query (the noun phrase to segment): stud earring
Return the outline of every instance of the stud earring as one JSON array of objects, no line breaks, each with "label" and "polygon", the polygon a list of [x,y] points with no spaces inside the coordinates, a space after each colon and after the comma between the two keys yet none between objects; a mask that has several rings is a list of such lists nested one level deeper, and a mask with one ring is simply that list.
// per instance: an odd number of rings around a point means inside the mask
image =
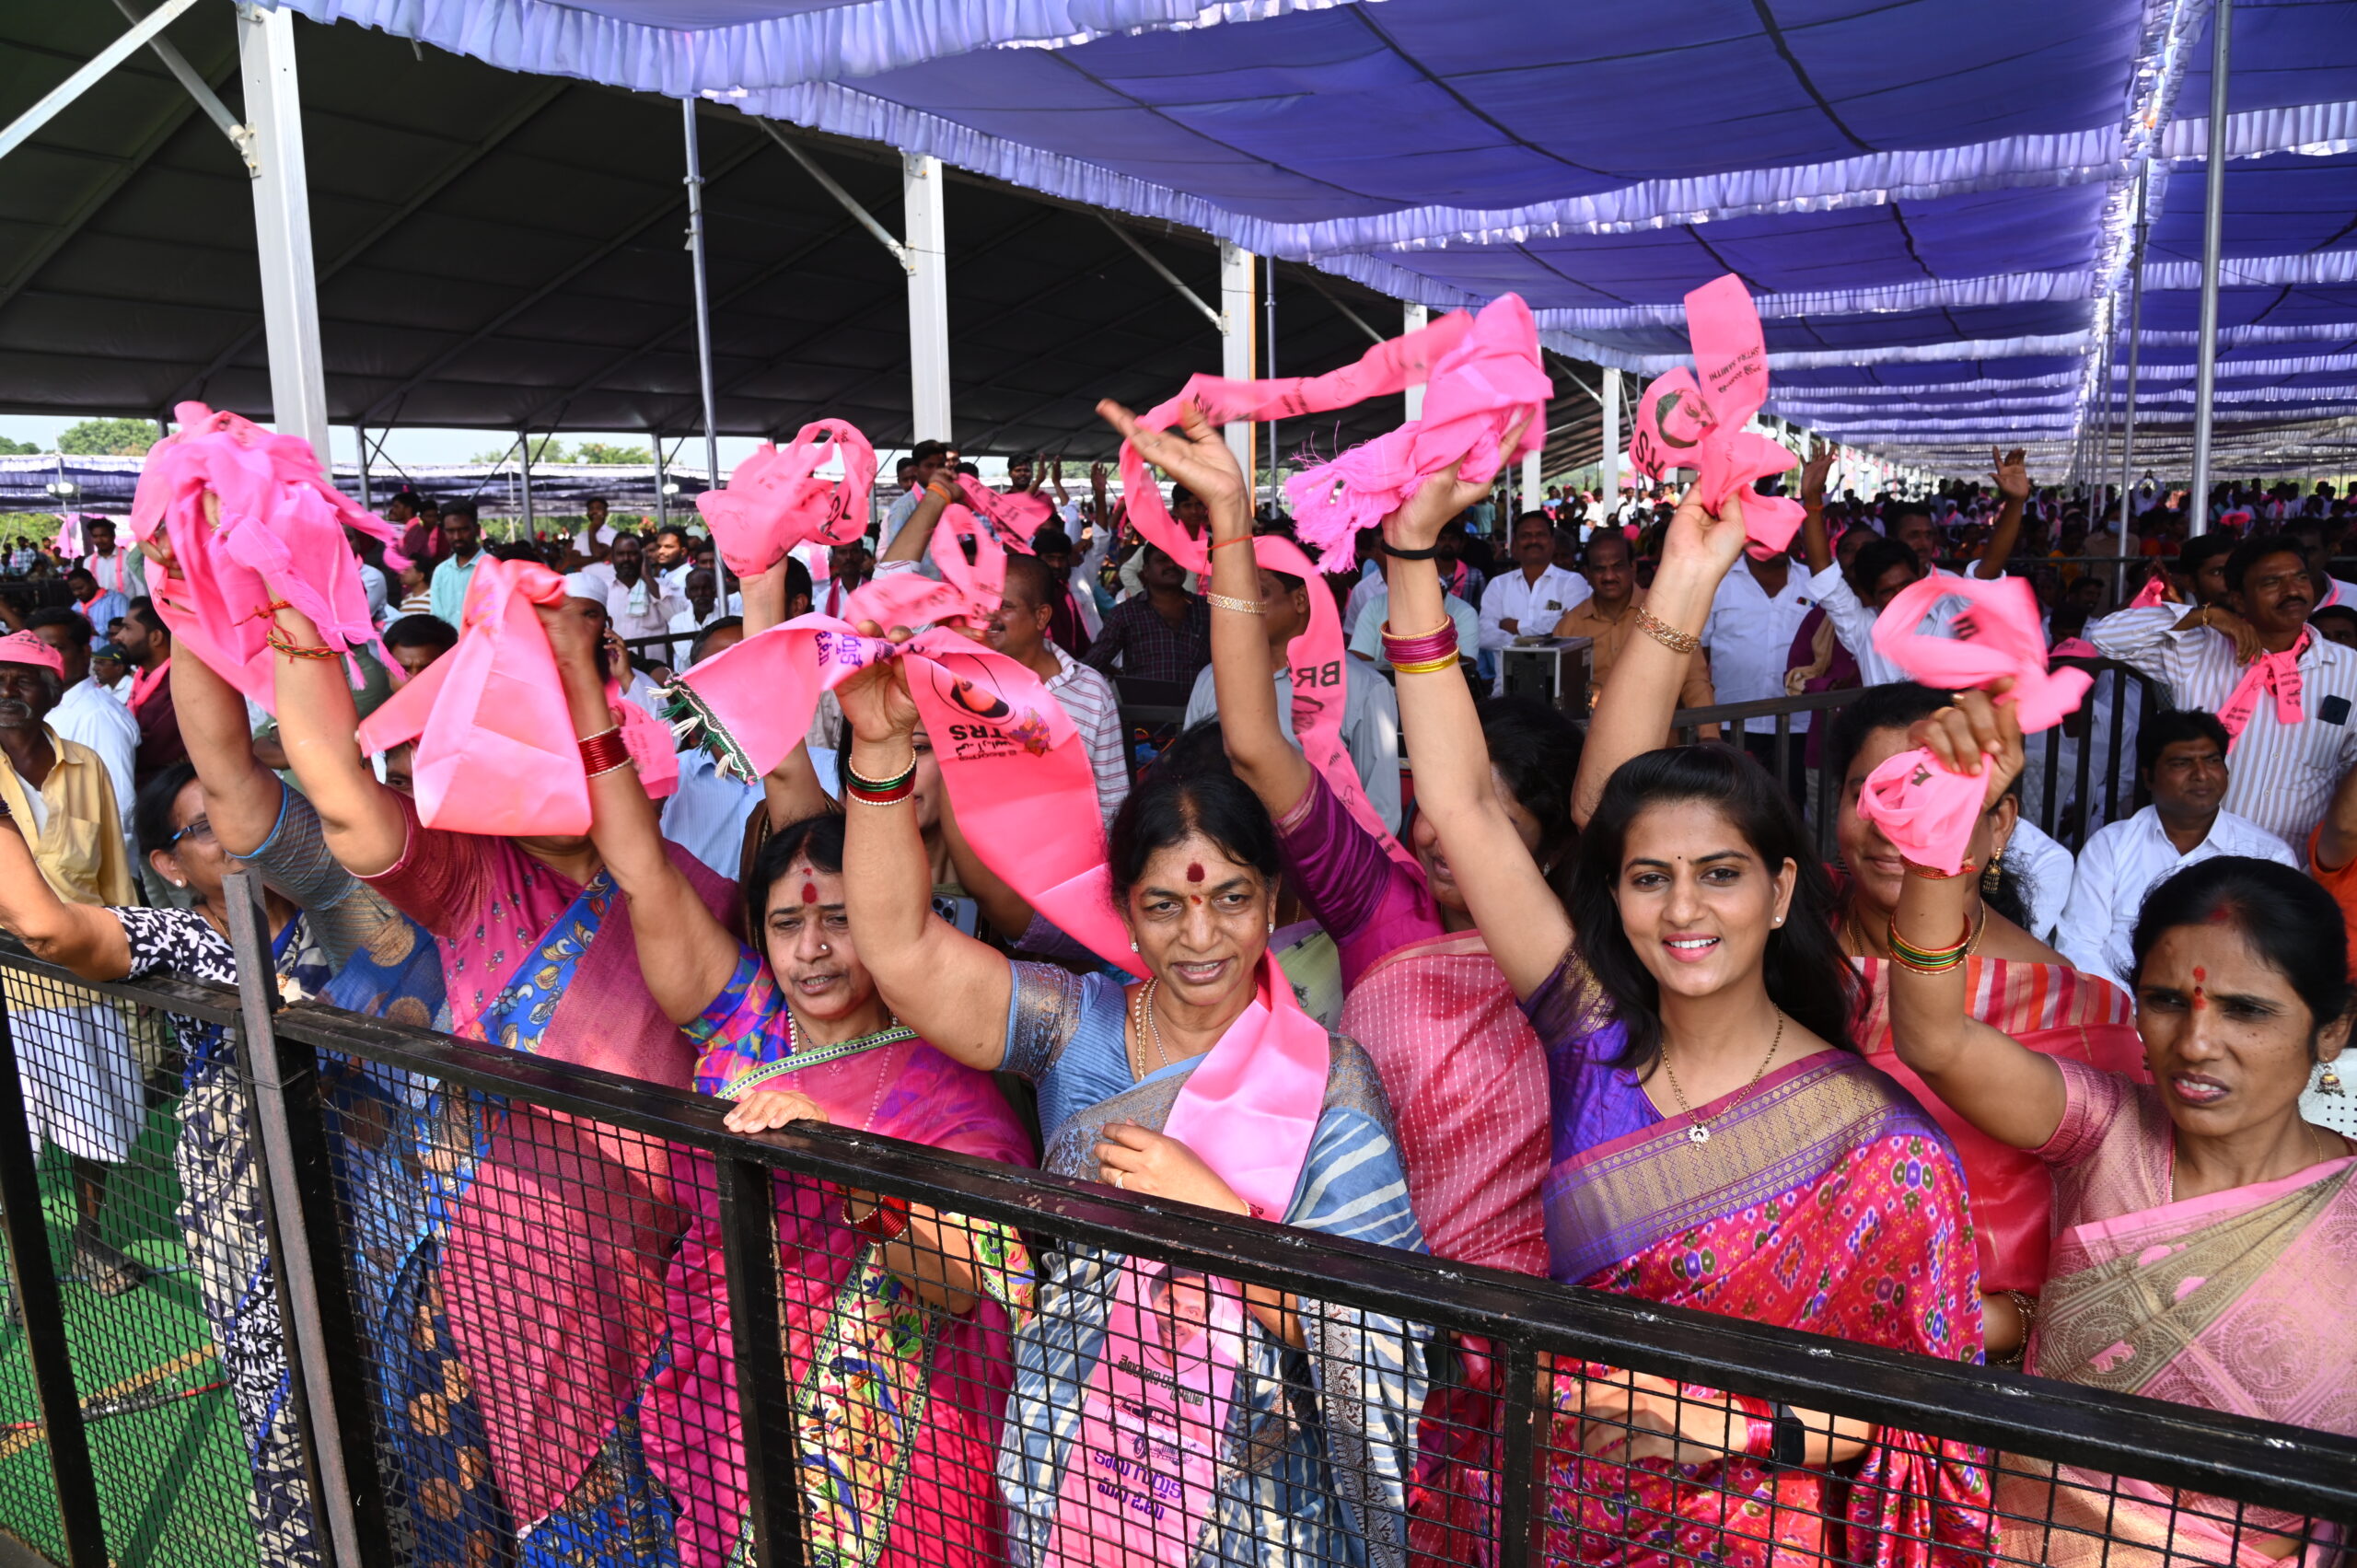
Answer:
[{"label": "stud earring", "polygon": [[1135,953],[1140,951],[1139,945],[1134,936],[1130,942],[1129,946],[1132,952]]},{"label": "stud earring", "polygon": [[2328,1062],[2324,1065],[2317,1087],[2319,1094],[2339,1097],[2346,1093],[2334,1063]]}]

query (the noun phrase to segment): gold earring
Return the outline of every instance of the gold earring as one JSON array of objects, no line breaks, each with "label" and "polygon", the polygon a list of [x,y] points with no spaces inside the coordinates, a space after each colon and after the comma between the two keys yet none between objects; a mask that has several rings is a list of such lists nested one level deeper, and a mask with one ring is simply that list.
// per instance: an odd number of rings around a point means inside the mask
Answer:
[{"label": "gold earring", "polygon": [[1992,894],[1998,890],[2002,880],[2003,848],[1999,848],[1991,857],[1981,875],[1980,882],[1983,894]]},{"label": "gold earring", "polygon": [[2328,1062],[2323,1064],[2323,1070],[2316,1088],[2320,1094],[2338,1097],[2345,1094],[2345,1090],[2333,1063]]}]

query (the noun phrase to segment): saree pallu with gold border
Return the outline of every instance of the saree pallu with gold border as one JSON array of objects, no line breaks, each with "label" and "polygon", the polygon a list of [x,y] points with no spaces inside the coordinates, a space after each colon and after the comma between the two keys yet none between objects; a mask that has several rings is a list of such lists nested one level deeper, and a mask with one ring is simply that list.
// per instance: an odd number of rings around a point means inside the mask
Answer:
[{"label": "saree pallu with gold border", "polygon": [[[1936,1122],[1888,1078],[1845,1051],[1817,1052],[1689,1114],[1663,1119],[1620,1058],[1624,1033],[1573,954],[1525,1005],[1549,1057],[1554,1145],[1543,1197],[1552,1275],[1557,1281],[1958,1362],[1980,1359],[1981,1330],[1978,1275],[1960,1161]],[[1546,1561],[1643,1568],[1704,1562],[1741,1568],[1810,1568],[1833,1561],[1890,1568],[1961,1568],[1987,1552],[1991,1536],[1985,1456],[1978,1449],[1885,1429],[1860,1458],[1834,1469],[1782,1469],[1744,1453],[1696,1468],[1586,1456],[1578,1446],[1582,1376],[1617,1382],[1613,1368],[1558,1364],[1546,1466]],[[1425,1501],[1414,1543],[1425,1562],[1484,1562],[1498,1527],[1492,1490],[1463,1483]],[[1771,1413],[1761,1400],[1736,1400],[1755,1418]],[[1717,1401],[1722,1392],[1689,1387],[1683,1395]]]},{"label": "saree pallu with gold border", "polygon": [[[2041,1376],[2351,1435],[2357,1434],[2357,1376],[2351,1372],[2346,1306],[2357,1294],[2357,1158],[2340,1157],[2279,1179],[2073,1225],[2059,1235],[2029,1363]],[[2066,1568],[2273,1568],[2282,1563],[2323,1568],[2346,1558],[2342,1531],[2281,1512],[2087,1470],[2006,1456],[1997,1493],[2004,1556]],[[2147,1100],[2151,1136],[2166,1136],[2165,1113]]]}]

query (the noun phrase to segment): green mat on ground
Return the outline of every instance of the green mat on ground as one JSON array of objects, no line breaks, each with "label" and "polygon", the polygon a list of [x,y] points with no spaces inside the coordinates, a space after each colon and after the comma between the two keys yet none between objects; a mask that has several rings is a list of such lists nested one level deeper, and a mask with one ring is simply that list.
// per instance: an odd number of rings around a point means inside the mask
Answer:
[{"label": "green mat on ground", "polygon": [[[59,1268],[77,1388],[87,1414],[110,1556],[118,1568],[240,1568],[257,1561],[248,1511],[250,1493],[243,1446],[192,1272],[173,1216],[180,1193],[170,1165],[176,1128],[168,1103],[152,1112],[132,1160],[112,1171],[104,1214],[104,1237],[153,1272],[139,1288],[109,1301],[72,1274],[73,1181],[68,1161],[53,1147],[41,1151],[41,1177],[52,1257]],[[0,1527],[56,1560],[63,1551],[47,1452],[36,1424],[39,1411],[21,1327],[0,1324]]]}]

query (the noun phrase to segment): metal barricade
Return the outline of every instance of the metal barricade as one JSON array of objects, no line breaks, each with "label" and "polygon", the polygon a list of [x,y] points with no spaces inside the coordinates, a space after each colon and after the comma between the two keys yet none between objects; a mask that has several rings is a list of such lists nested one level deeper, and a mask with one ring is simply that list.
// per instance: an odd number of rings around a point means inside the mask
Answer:
[{"label": "metal barricade", "polygon": [[[1180,1388],[1201,1362],[1225,1282],[1270,1290],[1295,1310],[1302,1348],[1256,1354],[1238,1372],[1222,1470],[1251,1549],[1207,1546],[1190,1561],[1472,1563],[1722,1562],[1780,1552],[1848,1562],[1986,1527],[1994,1496],[1999,1562],[2100,1561],[2103,1539],[2044,1539],[2053,1493],[2081,1500],[2071,1518],[2102,1520],[2132,1478],[2189,1536],[2175,1551],[2132,1548],[2133,1562],[2169,1564],[2281,1550],[2357,1526],[2357,1442],[2230,1415],[1887,1351],[1206,1212],[848,1129],[812,1124],[751,1138],[726,1131],[721,1102],[307,1003],[276,1011],[266,981],[236,993],[177,981],[90,988],[15,951],[0,951],[0,975],[73,1006],[121,1000],[237,1040],[238,1112],[274,1198],[277,1269],[308,1249],[307,1281],[277,1280],[309,1473],[343,1475],[350,1515],[321,1521],[356,1568],[517,1562],[519,1530],[549,1562],[595,1529],[656,1560],[790,1564],[886,1562],[1041,1562],[1038,1486],[1068,1459],[1066,1529],[1149,1519],[1189,1495],[1161,1453],[1020,1441],[1023,1422],[1058,1423],[1080,1393],[1054,1348],[1112,1347],[1140,1380]],[[85,1564],[275,1562],[251,1542],[185,1542],[166,1517],[241,1518],[252,1494],[221,1376],[192,1340],[169,1418],[118,1411],[122,1367],[105,1359],[172,1304],[169,1251],[134,1296],[102,1301],[59,1270],[26,1211],[54,1196],[55,1171],[31,1167],[21,1120],[0,1130],[0,1191],[29,1324],[6,1382],[31,1439],[0,1462],[0,1524],[39,1560]],[[1731,1486],[1713,1522],[1672,1535],[1644,1514],[1673,1472],[1613,1454],[1651,1429],[1615,1416],[1582,1423],[1570,1400],[1635,1376],[1656,1379],[1666,1423],[1718,1389],[1928,1438],[1929,1462],[1803,1488],[1689,1433],[1689,1501]],[[880,1195],[928,1211],[924,1260],[998,1260],[1004,1276],[938,1309],[872,1283],[866,1238],[851,1221]],[[1139,1260],[1148,1281],[1133,1318],[1106,1314],[1107,1258]],[[1876,1488],[1899,1491],[1878,1541],[1843,1527]],[[22,1053],[0,1050],[0,1119],[11,1115]],[[251,930],[238,945],[269,972]]]}]

